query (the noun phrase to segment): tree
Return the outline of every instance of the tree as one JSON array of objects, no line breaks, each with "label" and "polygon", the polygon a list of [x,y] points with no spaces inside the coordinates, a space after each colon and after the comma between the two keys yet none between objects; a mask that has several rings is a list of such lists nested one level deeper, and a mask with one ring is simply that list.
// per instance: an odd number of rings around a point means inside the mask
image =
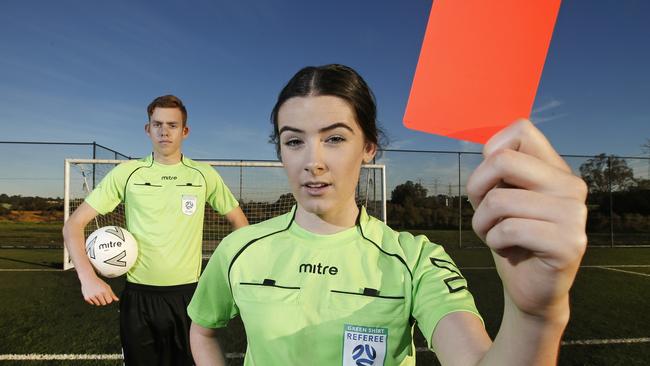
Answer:
[{"label": "tree", "polygon": [[414,183],[410,180],[402,184],[397,185],[391,193],[391,203],[397,204],[404,205],[408,203],[413,204],[422,202],[426,198],[427,194],[427,189],[418,183]]},{"label": "tree", "polygon": [[608,190],[617,191],[626,190],[635,185],[635,182],[633,170],[627,166],[627,161],[614,156],[608,156],[602,153],[591,159],[589,159],[579,167],[581,176],[588,186],[590,193],[600,193],[610,191]]}]

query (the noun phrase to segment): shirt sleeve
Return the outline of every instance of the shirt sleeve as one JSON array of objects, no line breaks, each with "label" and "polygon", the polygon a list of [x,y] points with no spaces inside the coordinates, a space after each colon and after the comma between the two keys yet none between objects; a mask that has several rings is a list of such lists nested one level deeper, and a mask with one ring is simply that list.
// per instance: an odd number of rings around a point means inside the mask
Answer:
[{"label": "shirt sleeve", "polygon": [[239,206],[239,203],[232,193],[223,181],[221,177],[215,169],[211,167],[207,167],[205,176],[207,181],[207,195],[206,200],[219,214],[224,215],[231,211],[234,208]]},{"label": "shirt sleeve", "polygon": [[466,311],[474,314],[482,320],[474,301],[473,297],[469,291],[467,282],[454,262],[444,250],[442,246],[429,242],[425,237],[421,236],[414,239],[420,244],[421,252],[413,272],[413,284],[412,288],[413,308],[412,313],[416,320],[421,331],[427,340],[429,347],[431,347],[431,338],[436,325],[445,315],[459,311]]},{"label": "shirt sleeve", "polygon": [[228,275],[230,260],[223,249],[227,246],[225,238],[215,250],[198,282],[197,288],[187,309],[189,317],[196,323],[206,328],[216,328],[225,327],[230,319],[237,315],[239,311],[235,303],[230,287]]},{"label": "shirt sleeve", "polygon": [[86,198],[85,202],[91,206],[99,213],[103,215],[112,211],[124,198],[124,190],[126,182],[119,166],[117,166],[110,171],[93,190]]}]

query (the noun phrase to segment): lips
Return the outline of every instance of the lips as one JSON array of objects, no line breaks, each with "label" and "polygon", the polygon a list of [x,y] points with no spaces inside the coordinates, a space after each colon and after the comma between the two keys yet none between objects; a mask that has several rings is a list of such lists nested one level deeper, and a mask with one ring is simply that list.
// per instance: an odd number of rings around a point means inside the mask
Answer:
[{"label": "lips", "polygon": [[303,184],[303,185],[309,188],[320,188],[330,185],[326,183],[316,182],[310,182]]},{"label": "lips", "polygon": [[308,194],[313,195],[321,195],[325,193],[331,185],[331,184],[323,182],[307,182],[301,185],[306,190]]}]

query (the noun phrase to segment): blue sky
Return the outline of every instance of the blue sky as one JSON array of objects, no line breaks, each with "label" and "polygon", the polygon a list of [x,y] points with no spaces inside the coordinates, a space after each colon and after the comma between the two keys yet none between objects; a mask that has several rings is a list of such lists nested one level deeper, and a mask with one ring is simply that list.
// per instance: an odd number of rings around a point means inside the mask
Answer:
[{"label": "blue sky", "polygon": [[[408,149],[480,151],[480,146],[408,130],[401,123],[432,1],[355,1],[332,0],[325,2],[291,0],[159,2],[131,1],[92,2],[56,1],[5,1],[0,17],[0,121],[3,140],[87,142],[94,141],[136,157],[151,151],[142,127],[146,120],[145,106],[156,96],[172,92],[182,98],[188,107],[191,133],[184,150],[190,157],[218,159],[274,159],[274,149],[266,140],[270,129],[269,114],[280,88],[301,67],[335,62],[350,65],[362,74],[376,94],[380,119],[392,142],[389,147]],[[642,144],[650,137],[650,45],[650,2],[642,0],[565,0],[562,4],[537,96],[532,117],[561,154],[612,154],[640,157]]]}]

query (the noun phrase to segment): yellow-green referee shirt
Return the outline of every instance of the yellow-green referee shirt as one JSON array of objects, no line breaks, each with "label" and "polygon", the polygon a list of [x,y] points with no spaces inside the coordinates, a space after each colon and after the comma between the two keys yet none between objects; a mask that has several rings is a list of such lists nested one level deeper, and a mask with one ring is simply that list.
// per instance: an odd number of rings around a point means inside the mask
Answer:
[{"label": "yellow-green referee shirt", "polygon": [[220,243],[204,272],[187,312],[195,323],[208,328],[224,327],[235,315],[240,314],[246,329],[248,344],[244,365],[345,365],[415,365],[415,355],[411,330],[416,322],[425,336],[430,337],[438,321],[447,314],[457,311],[467,311],[478,315],[473,298],[467,289],[467,282],[441,246],[431,243],[423,236],[415,237],[408,233],[395,232],[382,222],[369,216],[362,209],[356,227],[331,235],[319,235],[304,230],[293,221],[295,208],[290,213],[234,232]]},{"label": "yellow-green referee shirt", "polygon": [[124,202],[127,228],[136,238],[139,248],[139,254],[136,262],[127,275],[127,280],[134,283],[159,286],[168,286],[197,282],[201,268],[203,223],[205,202],[209,203],[218,213],[225,215],[239,204],[214,168],[204,163],[196,162],[183,156],[180,163],[172,165],[166,165],[155,162],[152,154],[144,158],[123,163],[113,168],[85,200],[91,206],[102,215],[113,210],[120,202]]}]

